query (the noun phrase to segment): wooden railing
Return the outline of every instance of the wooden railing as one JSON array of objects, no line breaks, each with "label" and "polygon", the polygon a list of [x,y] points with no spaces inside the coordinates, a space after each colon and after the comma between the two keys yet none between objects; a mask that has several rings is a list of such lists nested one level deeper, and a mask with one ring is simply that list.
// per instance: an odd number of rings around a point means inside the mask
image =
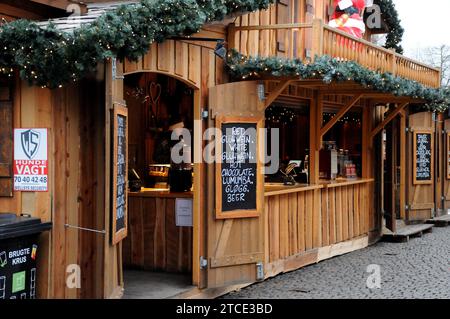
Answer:
[{"label": "wooden railing", "polygon": [[440,70],[422,63],[405,57],[395,52],[376,45],[363,39],[359,39],[337,29],[327,26],[320,20],[315,20],[311,23],[306,23],[271,25],[239,26],[230,25],[228,44],[243,54],[263,57],[278,56],[292,59],[296,58],[303,59],[308,58],[312,60],[317,56],[328,55],[343,61],[354,61],[372,70],[380,72],[389,72],[395,75],[418,82],[426,86],[436,88],[440,86]]}]

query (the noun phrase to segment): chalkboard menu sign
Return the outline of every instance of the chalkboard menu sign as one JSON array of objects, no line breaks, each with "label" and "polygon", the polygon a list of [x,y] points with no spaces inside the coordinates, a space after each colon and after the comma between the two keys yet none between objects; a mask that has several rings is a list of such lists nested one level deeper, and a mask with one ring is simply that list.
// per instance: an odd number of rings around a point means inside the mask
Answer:
[{"label": "chalkboard menu sign", "polygon": [[127,132],[128,130],[127,109],[124,107],[116,105],[114,109],[113,146],[113,173],[112,180],[113,192],[112,197],[113,201],[112,210],[113,211],[112,222],[113,227],[112,234],[112,238],[113,244],[116,244],[122,240],[127,236],[127,203],[128,163],[128,136]]},{"label": "chalkboard menu sign", "polygon": [[415,131],[414,134],[414,184],[431,184],[433,177],[433,136],[432,132],[422,131]]},{"label": "chalkboard menu sign", "polygon": [[222,134],[219,145],[220,163],[217,163],[217,195],[216,199],[217,209],[217,218],[242,218],[259,216],[261,201],[259,197],[262,192],[261,188],[262,186],[261,167],[257,156],[259,148],[258,141],[258,129],[262,123],[256,118],[223,118],[218,120],[218,126]]}]

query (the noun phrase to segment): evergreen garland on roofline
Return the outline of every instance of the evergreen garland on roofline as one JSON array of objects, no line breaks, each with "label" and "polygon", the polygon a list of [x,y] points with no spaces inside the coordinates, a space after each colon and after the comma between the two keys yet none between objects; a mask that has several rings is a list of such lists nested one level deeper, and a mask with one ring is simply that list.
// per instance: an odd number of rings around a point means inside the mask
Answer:
[{"label": "evergreen garland on roofline", "polygon": [[261,57],[248,57],[241,54],[235,50],[229,50],[225,59],[226,66],[234,79],[237,80],[256,79],[264,77],[297,77],[301,79],[321,79],[326,83],[352,81],[366,88],[381,92],[390,93],[396,96],[405,96],[426,101],[425,108],[431,111],[442,112],[448,109],[450,104],[450,89],[435,89],[426,87],[418,82],[395,76],[390,73],[381,73],[370,70],[353,61],[343,62],[331,57],[327,56],[316,57],[315,62],[304,62],[299,59],[287,59],[276,57],[263,58]]},{"label": "evergreen garland on roofline", "polygon": [[[227,15],[254,11],[268,8],[276,0],[142,0],[138,4],[120,6],[117,10],[106,13],[91,24],[85,25],[71,33],[58,31],[53,25],[43,28],[28,20],[18,20],[0,25],[0,72],[12,75],[15,68],[19,71],[21,77],[36,85],[53,88],[78,80],[96,68],[97,64],[107,58],[116,57],[122,59],[136,60],[148,51],[151,43],[162,42],[170,37],[191,35],[199,31],[205,23],[223,20]],[[387,11],[388,21],[396,21],[396,12],[391,0],[379,0],[382,9]],[[392,36],[392,46],[388,37],[388,46],[395,47],[395,42],[401,40],[400,32]],[[390,27],[393,31],[399,29]]]},{"label": "evergreen garland on roofline", "polygon": [[26,20],[18,20],[0,25],[0,71],[11,76],[14,69],[19,70],[21,77],[36,85],[54,88],[79,79],[95,69],[98,63],[107,58],[115,57],[122,59],[136,60],[148,51],[150,46],[154,42],[161,42],[170,37],[191,35],[199,31],[205,23],[215,20],[222,20],[228,15],[236,13],[249,12],[267,8],[275,0],[141,0],[140,3],[120,6],[115,10],[106,13],[91,24],[82,26],[72,33],[59,31],[52,25],[45,28],[39,27],[36,23]]},{"label": "evergreen garland on roofline", "polygon": [[379,5],[381,10],[382,18],[386,23],[388,27],[389,31],[386,40],[385,47],[389,49],[395,49],[396,52],[401,54],[403,53],[403,49],[400,43],[401,43],[404,34],[404,30],[402,26],[399,18],[398,13],[392,0],[376,0],[375,3]]}]

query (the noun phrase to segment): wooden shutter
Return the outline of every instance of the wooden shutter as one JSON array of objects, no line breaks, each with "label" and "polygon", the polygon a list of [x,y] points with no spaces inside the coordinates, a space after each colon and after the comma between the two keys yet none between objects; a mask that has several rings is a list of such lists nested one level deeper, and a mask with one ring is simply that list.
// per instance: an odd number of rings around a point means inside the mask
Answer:
[{"label": "wooden shutter", "polygon": [[441,157],[443,170],[441,174],[443,182],[442,198],[443,204],[444,213],[447,213],[450,209],[450,119],[446,119],[444,122],[443,141],[442,152],[443,156]]},{"label": "wooden shutter", "polygon": [[[435,169],[434,165],[435,161],[434,147],[435,133],[435,123],[433,120],[431,112],[421,112],[409,116],[409,131],[407,144],[408,168],[408,180],[407,203],[408,206],[407,221],[422,221],[431,218],[435,210],[435,200],[434,196],[435,186]],[[415,175],[414,159],[416,155],[414,147],[414,135],[419,132],[422,133],[427,133],[431,135],[432,154],[431,173],[432,179],[428,182],[415,182],[414,174]]]},{"label": "wooden shutter", "polygon": [[13,108],[11,87],[0,82],[0,197],[12,197],[13,183],[12,177],[13,177],[12,169],[13,153]]},{"label": "wooden shutter", "polygon": [[[207,276],[208,288],[214,288],[230,286],[238,284],[254,282],[263,278],[258,278],[257,269],[264,270],[258,266],[265,262],[264,247],[264,215],[255,218],[217,219],[213,211],[215,204],[214,197],[216,176],[213,163],[208,170],[208,178],[207,189],[208,205],[211,209],[208,215],[207,230],[207,253],[208,265]],[[243,118],[252,117],[264,117],[264,105],[257,95],[257,82],[237,82],[216,86],[209,89],[209,101],[212,117],[220,117],[231,113],[238,114]],[[264,191],[260,188],[257,192],[257,202],[264,203]],[[216,126],[215,120],[211,119],[209,123],[210,128]],[[243,95],[247,98],[242,99]]]}]

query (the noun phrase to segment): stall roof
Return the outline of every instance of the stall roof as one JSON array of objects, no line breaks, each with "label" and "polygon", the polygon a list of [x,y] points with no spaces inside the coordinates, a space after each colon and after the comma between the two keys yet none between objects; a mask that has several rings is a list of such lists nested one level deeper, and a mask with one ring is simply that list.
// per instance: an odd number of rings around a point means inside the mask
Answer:
[{"label": "stall roof", "polygon": [[[50,19],[45,21],[37,22],[38,26],[45,27],[52,24],[59,30],[66,32],[72,32],[84,25],[90,24],[94,22],[105,13],[116,10],[120,5],[134,5],[141,2],[138,0],[127,0],[125,1],[118,1],[85,3],[87,11],[81,14],[81,15],[57,18]],[[245,12],[239,12],[237,13],[231,14],[221,21],[215,21],[207,23],[207,25],[227,25],[233,21],[235,17],[245,14]]]},{"label": "stall roof", "polygon": [[131,0],[129,1],[118,1],[106,2],[90,3],[86,4],[87,12],[80,15],[73,15],[73,16],[50,19],[46,21],[38,22],[37,23],[40,27],[45,27],[52,24],[59,30],[67,32],[71,32],[74,30],[79,28],[83,25],[91,24],[96,21],[99,17],[107,12],[112,11],[116,9],[122,5],[132,5],[140,2],[136,0]]}]

